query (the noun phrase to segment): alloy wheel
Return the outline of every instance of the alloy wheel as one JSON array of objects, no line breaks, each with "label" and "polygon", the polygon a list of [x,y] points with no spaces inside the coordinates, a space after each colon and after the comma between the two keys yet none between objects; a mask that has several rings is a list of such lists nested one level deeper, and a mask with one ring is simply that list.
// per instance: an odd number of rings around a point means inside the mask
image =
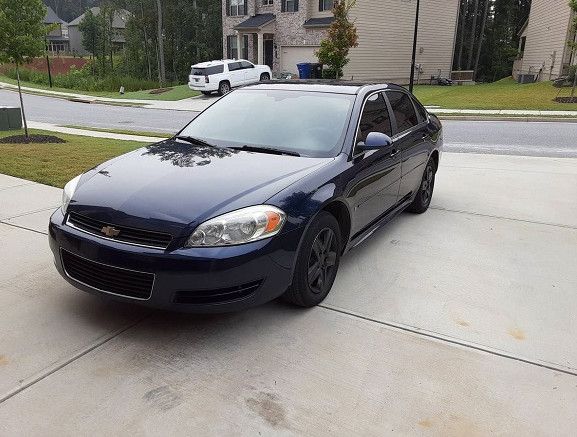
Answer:
[{"label": "alloy wheel", "polygon": [[433,185],[434,175],[433,169],[431,165],[428,165],[425,171],[421,188],[423,204],[427,205],[430,200],[432,196]]},{"label": "alloy wheel", "polygon": [[336,272],[337,252],[337,239],[333,230],[329,228],[325,228],[318,233],[314,241],[312,246],[308,264],[308,283],[310,288],[313,293],[318,294],[325,292],[327,287],[331,285],[333,276]]},{"label": "alloy wheel", "polygon": [[230,92],[230,85],[229,87],[228,83],[222,83],[220,87],[221,93],[222,95],[226,94]]}]

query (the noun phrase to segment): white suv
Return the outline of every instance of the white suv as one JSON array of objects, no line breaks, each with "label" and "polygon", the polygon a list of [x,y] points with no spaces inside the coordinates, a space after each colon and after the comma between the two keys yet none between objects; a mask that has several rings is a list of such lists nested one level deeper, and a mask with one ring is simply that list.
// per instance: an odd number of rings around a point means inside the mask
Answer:
[{"label": "white suv", "polygon": [[270,67],[266,65],[257,65],[245,60],[222,60],[200,63],[192,66],[188,85],[191,90],[201,91],[205,96],[215,91],[222,95],[228,93],[232,88],[271,79],[272,75]]}]

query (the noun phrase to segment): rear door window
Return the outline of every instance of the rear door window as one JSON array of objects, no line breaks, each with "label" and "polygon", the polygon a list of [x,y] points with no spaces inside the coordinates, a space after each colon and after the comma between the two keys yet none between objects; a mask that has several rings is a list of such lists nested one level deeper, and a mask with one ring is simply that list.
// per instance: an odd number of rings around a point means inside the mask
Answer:
[{"label": "rear door window", "polygon": [[242,68],[240,62],[234,62],[228,64],[228,68],[230,72],[239,70]]},{"label": "rear door window", "polygon": [[369,97],[366,102],[363,110],[357,135],[357,139],[355,144],[364,143],[366,140],[369,133],[374,132],[379,132],[387,135],[392,136],[391,120],[387,105],[382,93],[378,93]]},{"label": "rear door window", "polygon": [[403,92],[391,91],[386,93],[391,105],[397,124],[397,134],[404,132],[419,124],[418,117],[410,97],[409,95]]},{"label": "rear door window", "polygon": [[223,73],[224,69],[224,65],[214,65],[216,66],[212,66],[204,68],[198,68],[192,67],[191,71],[191,75],[196,76],[208,76],[216,74],[220,74]]},{"label": "rear door window", "polygon": [[412,100],[416,109],[418,117],[419,117],[419,122],[422,123],[428,121],[428,113],[426,109],[423,106],[416,98],[412,97]]}]

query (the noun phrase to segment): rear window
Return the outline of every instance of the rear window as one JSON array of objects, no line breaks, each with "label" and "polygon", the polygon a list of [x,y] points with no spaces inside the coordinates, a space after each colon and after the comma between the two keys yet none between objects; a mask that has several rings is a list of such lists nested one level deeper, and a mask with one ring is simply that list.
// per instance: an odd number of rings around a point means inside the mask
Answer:
[{"label": "rear window", "polygon": [[224,66],[222,65],[217,65],[213,66],[204,68],[200,68],[192,67],[191,71],[191,75],[196,76],[208,76],[216,74],[220,74],[224,72]]}]

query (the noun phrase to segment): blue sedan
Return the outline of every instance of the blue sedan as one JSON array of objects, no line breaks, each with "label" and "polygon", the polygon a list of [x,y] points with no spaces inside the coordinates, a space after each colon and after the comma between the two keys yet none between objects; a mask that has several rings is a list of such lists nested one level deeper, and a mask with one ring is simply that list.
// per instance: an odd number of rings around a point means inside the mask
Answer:
[{"label": "blue sedan", "polygon": [[188,312],[220,312],[244,309],[283,296],[288,302],[305,307],[317,305],[328,295],[335,280],[341,256],[405,209],[419,214],[428,210],[442,149],[442,126],[409,92],[397,85],[312,82],[270,82],[235,90],[214,103],[174,137],[105,162],[70,181],[64,189],[62,206],[50,217],[49,238],[58,271],[70,283],[83,291],[117,300]]}]

